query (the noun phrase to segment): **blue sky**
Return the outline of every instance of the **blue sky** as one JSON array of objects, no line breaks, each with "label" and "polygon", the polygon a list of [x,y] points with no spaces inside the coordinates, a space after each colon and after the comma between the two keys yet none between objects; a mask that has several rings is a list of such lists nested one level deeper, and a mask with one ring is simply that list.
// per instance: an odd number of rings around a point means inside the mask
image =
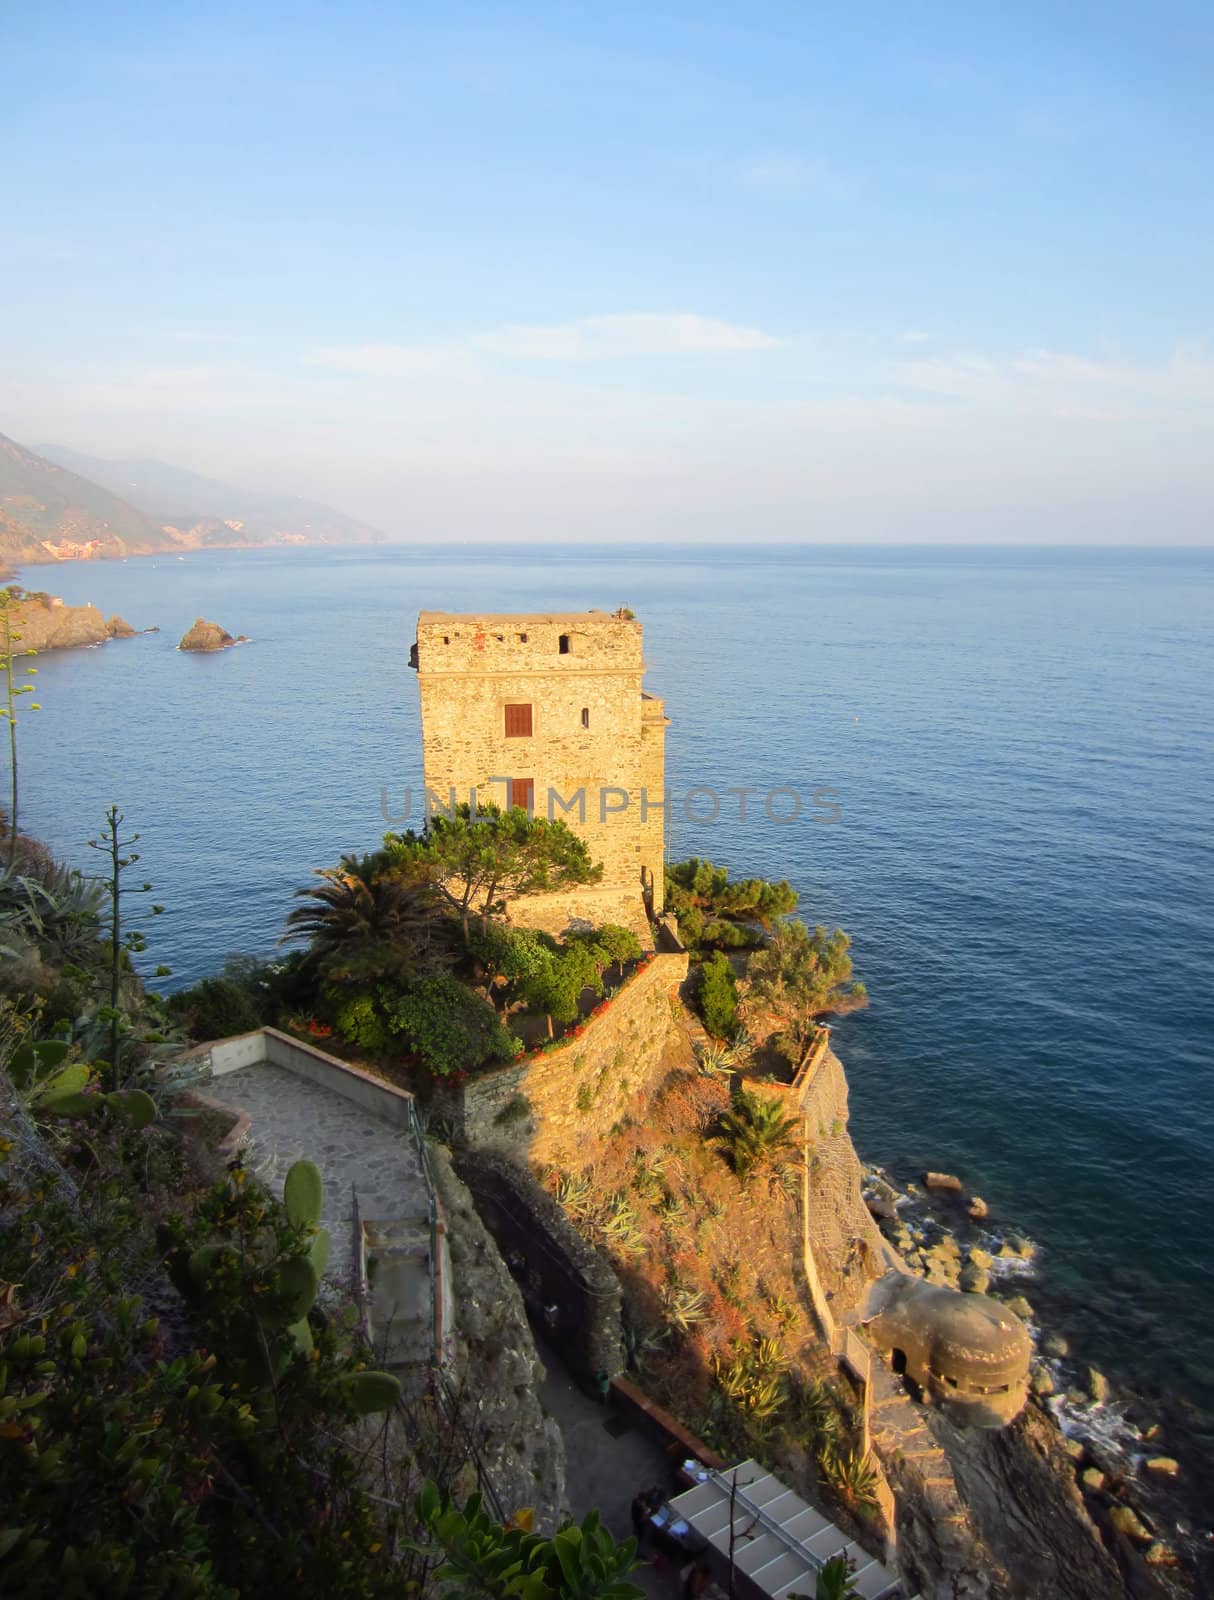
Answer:
[{"label": "blue sky", "polygon": [[0,432],[112,456],[160,456],[207,473],[322,496],[406,539],[574,538],[1210,542],[1214,537],[1214,111],[1214,12],[1206,5],[536,6],[45,4],[6,20],[3,156],[6,238],[0,258]]}]

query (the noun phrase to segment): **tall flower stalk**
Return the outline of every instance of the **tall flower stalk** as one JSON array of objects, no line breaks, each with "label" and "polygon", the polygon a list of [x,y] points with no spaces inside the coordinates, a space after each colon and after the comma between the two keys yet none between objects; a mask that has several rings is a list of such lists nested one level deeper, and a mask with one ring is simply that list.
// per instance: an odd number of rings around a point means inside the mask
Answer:
[{"label": "tall flower stalk", "polygon": [[[17,705],[20,696],[34,694],[35,685],[19,683],[20,675],[36,676],[36,669],[29,666],[22,668],[17,665],[21,658],[36,656],[34,649],[18,649],[22,635],[14,626],[13,610],[19,595],[10,587],[0,590],[0,668],[3,672],[4,705],[0,705],[0,716],[7,720],[10,763],[10,791],[8,864],[11,869],[16,863],[18,836],[18,778]],[[33,712],[42,708],[32,701],[27,709]]]}]

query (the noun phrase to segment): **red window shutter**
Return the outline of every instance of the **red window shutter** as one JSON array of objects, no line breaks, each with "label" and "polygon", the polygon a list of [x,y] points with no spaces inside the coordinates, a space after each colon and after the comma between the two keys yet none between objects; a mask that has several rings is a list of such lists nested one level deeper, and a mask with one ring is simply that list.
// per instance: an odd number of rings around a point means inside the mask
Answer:
[{"label": "red window shutter", "polygon": [[530,812],[533,811],[534,793],[534,779],[511,779],[511,806],[524,808]]},{"label": "red window shutter", "polygon": [[532,704],[505,705],[505,737],[528,737],[532,735]]}]

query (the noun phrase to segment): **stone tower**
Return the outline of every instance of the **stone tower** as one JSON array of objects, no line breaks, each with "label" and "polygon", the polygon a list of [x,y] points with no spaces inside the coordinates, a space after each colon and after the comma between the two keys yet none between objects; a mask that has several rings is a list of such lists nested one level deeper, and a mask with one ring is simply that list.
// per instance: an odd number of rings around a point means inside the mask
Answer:
[{"label": "stone tower", "polygon": [[535,815],[563,820],[587,841],[593,859],[604,867],[601,885],[510,907],[513,918],[560,933],[570,920],[639,922],[645,908],[661,913],[664,887],[664,702],[643,692],[642,625],[627,615],[594,612],[508,616],[421,612],[410,663],[418,670],[425,783],[434,803],[468,802],[473,789],[479,803],[526,805]]}]

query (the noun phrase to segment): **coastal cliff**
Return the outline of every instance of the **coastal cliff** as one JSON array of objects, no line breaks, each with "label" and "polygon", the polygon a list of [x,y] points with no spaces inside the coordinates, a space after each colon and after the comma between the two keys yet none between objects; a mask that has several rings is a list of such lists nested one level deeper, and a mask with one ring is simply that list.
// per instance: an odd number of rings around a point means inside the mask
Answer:
[{"label": "coastal cliff", "polygon": [[133,637],[137,631],[116,614],[107,620],[98,608],[90,604],[79,606],[66,605],[60,598],[39,592],[26,592],[14,586],[10,588],[9,619],[14,641],[19,641],[19,649],[42,652],[59,649],[89,647],[115,639]]},{"label": "coastal cliff", "polygon": [[[645,981],[625,987],[574,1043],[533,1064],[515,1065],[447,1090],[442,1114],[483,1159],[512,1159],[557,1201],[568,1224],[610,1262],[620,1283],[625,1341],[633,1353],[630,1373],[649,1396],[728,1459],[756,1452],[793,1486],[819,1500],[841,1526],[848,1526],[848,1503],[835,1501],[799,1422],[770,1421],[754,1438],[721,1419],[717,1388],[750,1341],[781,1342],[791,1393],[838,1382],[838,1362],[813,1306],[823,1303],[830,1323],[861,1331],[872,1287],[893,1270],[936,1284],[934,1260],[908,1268],[878,1229],[866,1200],[866,1170],[850,1138],[846,1066],[836,1050],[826,1049],[799,1104],[807,1141],[804,1215],[796,1157],[765,1184],[738,1184],[705,1137],[730,1101],[726,1083],[700,1071],[691,1045],[703,1032],[678,995],[678,976],[657,965]],[[1035,1395],[1010,1427],[959,1427],[936,1405],[922,1404],[873,1347],[867,1402],[872,1449],[895,1496],[897,1552],[909,1589],[931,1600],[1020,1600],[1124,1600],[1128,1596],[1192,1595],[1191,1581],[1159,1538],[1128,1535],[1087,1496],[1082,1476],[1092,1463],[1085,1446],[1064,1434],[1045,1394]],[[996,1270],[990,1292],[1014,1302],[1019,1282],[1008,1257],[1006,1280]],[[562,1306],[585,1333],[602,1309],[592,1296],[585,1306]],[[599,1095],[598,1084],[616,1081],[629,1062],[624,1097]],[[812,1291],[803,1265],[803,1227],[816,1280]],[[754,1089],[779,1097],[778,1085],[755,1081]],[[516,1103],[525,1114],[512,1122],[502,1111]],[[498,1242],[517,1251],[522,1235]]]}]

